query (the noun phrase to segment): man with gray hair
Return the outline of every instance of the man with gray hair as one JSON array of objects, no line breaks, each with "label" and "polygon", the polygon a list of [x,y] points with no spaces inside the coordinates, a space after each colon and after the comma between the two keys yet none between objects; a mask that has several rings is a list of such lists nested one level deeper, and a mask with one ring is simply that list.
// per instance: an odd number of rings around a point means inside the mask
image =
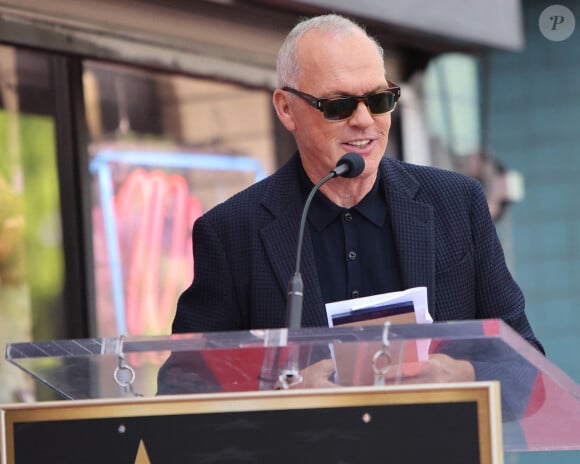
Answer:
[{"label": "man with gray hair", "polygon": [[[278,87],[273,93],[273,104],[280,121],[294,137],[299,151],[273,175],[241,192],[211,210],[196,221],[193,234],[195,264],[193,284],[180,296],[173,325],[173,333],[277,328],[285,326],[287,284],[293,271],[299,225],[304,202],[315,184],[337,166],[337,162],[346,152],[358,154],[364,161],[364,170],[356,178],[336,177],[322,185],[311,204],[303,243],[301,271],[304,279],[303,326],[327,326],[325,303],[421,286],[427,287],[429,312],[435,321],[501,318],[539,350],[544,350],[532,331],[524,310],[524,296],[509,272],[481,186],[476,180],[458,173],[405,163],[385,156],[392,117],[401,89],[386,78],[382,47],[352,20],[332,14],[301,21],[288,35],[278,54]],[[431,358],[427,368],[433,381],[473,379],[472,365],[440,355]]]}]

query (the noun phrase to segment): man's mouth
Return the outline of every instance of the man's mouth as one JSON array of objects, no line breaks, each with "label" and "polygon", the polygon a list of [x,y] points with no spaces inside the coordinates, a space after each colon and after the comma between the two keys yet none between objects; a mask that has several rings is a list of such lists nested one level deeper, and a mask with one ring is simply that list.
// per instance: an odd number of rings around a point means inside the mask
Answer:
[{"label": "man's mouth", "polygon": [[371,140],[367,139],[363,140],[358,140],[347,142],[347,146],[348,145],[358,148],[362,148],[366,147],[370,142],[371,144]]}]

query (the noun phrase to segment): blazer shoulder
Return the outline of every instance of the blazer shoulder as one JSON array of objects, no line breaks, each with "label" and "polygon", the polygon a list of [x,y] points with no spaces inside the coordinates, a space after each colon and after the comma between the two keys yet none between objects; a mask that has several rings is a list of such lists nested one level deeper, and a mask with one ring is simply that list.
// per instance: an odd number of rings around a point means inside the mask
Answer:
[{"label": "blazer shoulder", "polygon": [[477,191],[482,189],[481,183],[477,179],[455,171],[429,166],[419,165],[393,159],[387,159],[383,164],[388,181],[401,185],[412,186],[417,194],[426,193],[437,196],[442,195],[446,196],[452,193],[465,195],[469,192]]}]

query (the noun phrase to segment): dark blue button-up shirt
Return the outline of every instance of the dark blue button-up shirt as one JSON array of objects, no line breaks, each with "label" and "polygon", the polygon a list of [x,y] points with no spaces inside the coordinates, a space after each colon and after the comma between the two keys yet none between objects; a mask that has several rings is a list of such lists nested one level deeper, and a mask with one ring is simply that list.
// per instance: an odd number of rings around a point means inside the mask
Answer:
[{"label": "dark blue button-up shirt", "polygon": [[[325,303],[394,291],[402,290],[400,271],[387,205],[381,189],[381,181],[378,177],[372,189],[359,204],[349,209],[339,207],[319,192],[314,197],[308,215],[308,225],[312,239],[323,298]],[[313,186],[304,172],[302,179],[306,197]]]}]

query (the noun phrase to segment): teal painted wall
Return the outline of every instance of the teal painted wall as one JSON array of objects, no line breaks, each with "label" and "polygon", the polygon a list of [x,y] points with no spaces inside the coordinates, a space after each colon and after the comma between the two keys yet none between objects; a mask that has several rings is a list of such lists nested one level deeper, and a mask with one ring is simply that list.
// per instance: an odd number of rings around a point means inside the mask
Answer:
[{"label": "teal painted wall", "polygon": [[[529,318],[550,359],[576,382],[580,383],[580,0],[551,2],[539,0],[523,0],[525,35],[525,50],[517,53],[493,52],[490,63],[489,122],[489,144],[494,154],[509,168],[521,172],[525,182],[525,198],[510,209],[512,243],[513,271],[526,296]],[[576,29],[568,39],[558,42],[547,40],[540,31],[538,21],[543,9],[554,4],[566,5],[575,15]],[[580,463],[580,452],[558,452],[554,453],[520,453],[506,456],[506,463]]]},{"label": "teal painted wall", "polygon": [[[539,0],[525,0],[524,4],[526,47],[521,53],[494,53],[491,58],[489,143],[495,155],[509,167],[522,173],[525,181],[525,199],[511,207],[513,242],[513,270],[526,295],[528,313],[535,330],[545,346],[548,356],[571,377],[580,383],[580,30],[576,30],[570,38],[561,42],[548,41],[538,29],[538,19],[541,11],[552,3]],[[575,14],[580,24],[580,1],[564,2]]]}]

